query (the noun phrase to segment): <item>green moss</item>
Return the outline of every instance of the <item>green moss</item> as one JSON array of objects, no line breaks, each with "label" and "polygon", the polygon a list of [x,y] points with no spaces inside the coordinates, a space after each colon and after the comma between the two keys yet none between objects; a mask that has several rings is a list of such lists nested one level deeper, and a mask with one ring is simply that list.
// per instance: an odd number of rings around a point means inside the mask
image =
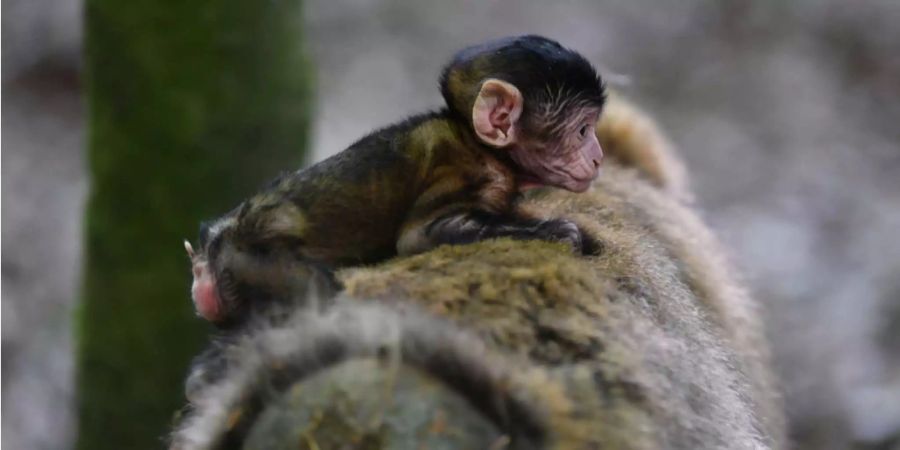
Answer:
[{"label": "green moss", "polygon": [[299,166],[307,143],[310,72],[302,46],[301,2],[297,1],[266,2],[206,1],[183,2],[88,0],[86,7],[86,85],[90,115],[89,152],[92,187],[86,218],[86,256],[82,303],[77,314],[79,449],[159,448],[174,411],[183,403],[182,386],[188,360],[197,350],[207,329],[194,317],[188,294],[190,270],[180,242],[195,235],[199,221],[223,213],[277,172]]}]

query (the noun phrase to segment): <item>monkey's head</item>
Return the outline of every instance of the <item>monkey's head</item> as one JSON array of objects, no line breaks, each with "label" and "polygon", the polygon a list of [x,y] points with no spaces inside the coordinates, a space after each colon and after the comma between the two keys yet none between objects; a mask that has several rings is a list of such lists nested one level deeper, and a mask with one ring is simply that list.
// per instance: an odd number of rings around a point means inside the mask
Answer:
[{"label": "monkey's head", "polygon": [[238,325],[260,313],[277,312],[277,306],[290,302],[307,301],[310,294],[328,298],[336,291],[337,285],[330,272],[323,267],[295,253],[298,226],[301,221],[295,221],[296,208],[288,201],[267,199],[267,194],[263,193],[244,202],[239,207],[217,220],[201,224],[197,251],[185,240],[185,247],[191,259],[193,272],[192,297],[198,315],[222,328]]},{"label": "monkey's head", "polygon": [[502,39],[461,50],[444,70],[441,80],[441,90],[450,111],[469,126],[474,135],[486,145],[506,151],[517,166],[525,183],[550,185],[576,192],[586,191],[598,173],[603,154],[594,130],[605,101],[605,91],[602,81],[590,63],[581,55],[547,38],[529,35]]}]

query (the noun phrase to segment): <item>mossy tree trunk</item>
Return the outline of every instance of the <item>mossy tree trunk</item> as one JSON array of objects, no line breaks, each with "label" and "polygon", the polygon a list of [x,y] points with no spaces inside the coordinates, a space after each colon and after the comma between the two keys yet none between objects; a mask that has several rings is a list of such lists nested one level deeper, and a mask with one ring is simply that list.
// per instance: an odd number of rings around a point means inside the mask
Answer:
[{"label": "mossy tree trunk", "polygon": [[89,152],[92,189],[87,214],[83,297],[78,316],[78,449],[159,448],[175,412],[183,403],[183,381],[190,356],[196,353],[207,330],[194,316],[189,296],[190,268],[180,241],[187,237],[193,240],[200,220],[222,214],[275,173],[299,166],[307,143],[310,73],[302,47],[302,21],[300,0],[253,1],[223,0],[169,1],[147,0],[87,0],[86,10],[86,85],[90,114]]}]

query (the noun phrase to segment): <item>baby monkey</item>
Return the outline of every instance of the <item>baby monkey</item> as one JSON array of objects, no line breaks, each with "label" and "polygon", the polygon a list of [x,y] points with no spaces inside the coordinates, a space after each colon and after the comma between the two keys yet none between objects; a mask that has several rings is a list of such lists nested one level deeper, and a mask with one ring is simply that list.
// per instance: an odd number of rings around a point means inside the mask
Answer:
[{"label": "baby monkey", "polygon": [[442,244],[459,244],[499,237],[564,241],[580,252],[590,252],[579,228],[570,220],[531,218],[516,207],[521,192],[533,186],[554,186],[578,193],[587,190],[597,175],[603,154],[594,130],[605,101],[604,86],[591,64],[582,56],[545,37],[530,35],[497,40],[461,50],[444,69],[439,85],[447,106],[440,111],[419,115],[369,134],[342,152],[308,168],[283,176],[218,220],[202,225],[196,255],[186,242],[193,263],[194,279],[192,296],[199,315],[222,327],[232,322],[246,309],[242,299],[264,302],[294,295],[297,270],[313,263],[329,268],[380,261],[395,255],[418,253]]}]

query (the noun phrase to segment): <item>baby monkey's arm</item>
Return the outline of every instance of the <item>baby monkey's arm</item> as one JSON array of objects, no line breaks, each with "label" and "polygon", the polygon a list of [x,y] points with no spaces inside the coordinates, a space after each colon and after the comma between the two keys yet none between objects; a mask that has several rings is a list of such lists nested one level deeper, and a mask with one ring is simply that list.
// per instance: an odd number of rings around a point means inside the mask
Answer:
[{"label": "baby monkey's arm", "polygon": [[564,242],[572,246],[575,251],[582,253],[591,253],[594,245],[585,245],[585,239],[579,227],[573,222],[566,219],[538,219],[515,213],[507,214],[492,213],[479,208],[475,205],[453,205],[436,211],[422,219],[409,221],[403,228],[398,243],[398,253],[403,254],[419,253],[444,244],[465,244],[487,239],[505,237],[522,240],[542,240]]}]

